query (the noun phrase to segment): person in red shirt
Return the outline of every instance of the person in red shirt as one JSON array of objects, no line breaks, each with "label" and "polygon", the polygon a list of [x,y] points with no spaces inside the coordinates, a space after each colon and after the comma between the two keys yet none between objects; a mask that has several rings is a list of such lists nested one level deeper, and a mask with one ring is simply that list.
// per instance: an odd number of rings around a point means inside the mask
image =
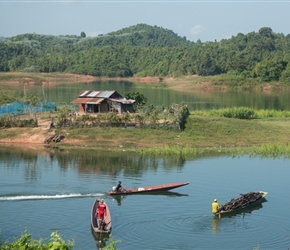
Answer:
[{"label": "person in red shirt", "polygon": [[104,201],[102,198],[99,202],[99,204],[96,211],[98,228],[99,229],[101,230],[102,228],[103,221],[104,219],[104,215],[106,215],[106,204],[105,206]]}]

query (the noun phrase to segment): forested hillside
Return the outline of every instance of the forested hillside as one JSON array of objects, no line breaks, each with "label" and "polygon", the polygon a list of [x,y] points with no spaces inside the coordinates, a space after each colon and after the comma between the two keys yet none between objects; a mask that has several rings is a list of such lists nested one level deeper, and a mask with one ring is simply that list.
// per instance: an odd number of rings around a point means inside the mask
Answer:
[{"label": "forested hillside", "polygon": [[288,35],[274,33],[270,27],[263,27],[259,31],[246,34],[239,33],[229,39],[225,39],[218,42],[192,42],[183,37],[179,36],[170,30],[155,26],[151,26],[144,24],[138,24],[124,29],[95,37],[87,37],[83,31],[80,36],[59,36],[32,34],[24,34],[0,40],[0,71],[53,72],[65,72],[98,76],[117,77],[142,76],[178,76],[198,74],[202,76],[225,75],[265,82],[278,81],[283,84],[290,84],[290,36]]}]

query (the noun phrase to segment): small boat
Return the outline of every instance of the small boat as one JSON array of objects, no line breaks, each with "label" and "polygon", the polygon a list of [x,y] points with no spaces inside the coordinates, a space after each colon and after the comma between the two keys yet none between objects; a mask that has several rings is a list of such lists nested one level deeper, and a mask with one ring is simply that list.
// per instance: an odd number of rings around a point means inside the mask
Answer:
[{"label": "small boat", "polygon": [[98,228],[97,220],[96,215],[96,211],[98,207],[99,203],[101,199],[97,198],[94,203],[91,212],[91,224],[92,228],[95,233],[109,233],[111,230],[111,219],[110,212],[108,206],[104,201],[104,203],[106,206],[106,214],[105,212],[103,223],[101,229]]},{"label": "small boat", "polygon": [[[109,190],[107,193],[110,195],[124,195],[140,193],[145,193],[159,191],[165,191],[184,186],[189,184],[189,182],[180,182],[178,183],[170,184],[166,184],[160,185],[143,187],[127,189],[125,190],[117,191]],[[114,190],[114,187],[113,188]]]},{"label": "small boat", "polygon": [[221,215],[238,211],[242,209],[249,208],[247,207],[253,206],[262,202],[267,194],[268,194],[268,192],[260,191],[256,192],[249,192],[245,194],[241,194],[241,196],[235,199],[233,199],[229,202],[220,207],[220,213]]}]

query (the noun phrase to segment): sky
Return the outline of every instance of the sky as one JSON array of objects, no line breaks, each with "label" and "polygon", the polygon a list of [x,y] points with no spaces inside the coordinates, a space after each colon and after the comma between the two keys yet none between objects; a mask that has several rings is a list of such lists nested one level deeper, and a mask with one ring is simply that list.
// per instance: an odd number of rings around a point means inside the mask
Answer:
[{"label": "sky", "polygon": [[96,36],[100,34],[105,34],[142,23],[167,29],[172,31],[182,37],[195,42],[199,39],[203,42],[212,41],[230,38],[240,33],[246,34],[252,32],[258,32],[260,28],[267,27],[271,28],[273,32],[277,33],[290,34],[290,0],[269,0],[263,1],[255,0],[237,0],[225,1],[213,0],[209,1],[181,0],[71,0],[0,0],[0,36],[6,37],[10,37],[22,34],[31,33],[50,35],[80,35],[83,31],[87,36]]}]

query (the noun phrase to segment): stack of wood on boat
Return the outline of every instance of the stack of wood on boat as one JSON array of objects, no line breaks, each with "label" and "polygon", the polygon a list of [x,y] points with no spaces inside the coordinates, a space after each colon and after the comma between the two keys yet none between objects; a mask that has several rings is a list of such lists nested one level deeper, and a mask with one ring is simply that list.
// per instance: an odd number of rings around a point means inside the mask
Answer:
[{"label": "stack of wood on boat", "polygon": [[52,134],[54,135],[50,135],[45,139],[44,143],[46,144],[50,144],[52,142],[59,142],[65,138],[63,135],[59,134]]},{"label": "stack of wood on boat", "polygon": [[246,207],[247,206],[248,206],[263,198],[263,193],[259,192],[248,192],[250,193],[243,194],[238,198],[234,199],[229,202],[225,204],[221,207],[221,211],[231,211]]}]

